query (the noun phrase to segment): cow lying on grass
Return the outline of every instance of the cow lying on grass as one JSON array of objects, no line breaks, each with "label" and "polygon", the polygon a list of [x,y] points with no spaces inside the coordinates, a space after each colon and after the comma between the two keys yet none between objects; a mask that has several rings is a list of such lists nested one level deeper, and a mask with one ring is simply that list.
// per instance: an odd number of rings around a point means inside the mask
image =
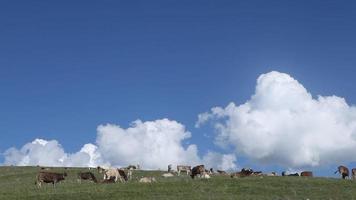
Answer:
[{"label": "cow lying on grass", "polygon": [[143,177],[138,181],[141,183],[150,183],[157,182],[155,178],[153,177]]},{"label": "cow lying on grass", "polygon": [[47,172],[39,172],[37,176],[37,179],[35,183],[38,187],[41,187],[42,183],[52,183],[53,185],[54,188],[55,186],[55,184],[63,180],[65,180],[65,178],[67,175],[67,173],[63,173]]}]

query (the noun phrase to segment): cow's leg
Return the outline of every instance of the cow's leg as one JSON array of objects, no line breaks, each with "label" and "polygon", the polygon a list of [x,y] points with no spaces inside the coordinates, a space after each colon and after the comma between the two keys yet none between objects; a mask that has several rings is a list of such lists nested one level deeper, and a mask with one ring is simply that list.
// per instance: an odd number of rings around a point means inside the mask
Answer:
[{"label": "cow's leg", "polygon": [[42,181],[37,181],[37,187],[40,188],[41,188],[41,185]]},{"label": "cow's leg", "polygon": [[178,176],[180,176],[180,170],[178,170]]}]

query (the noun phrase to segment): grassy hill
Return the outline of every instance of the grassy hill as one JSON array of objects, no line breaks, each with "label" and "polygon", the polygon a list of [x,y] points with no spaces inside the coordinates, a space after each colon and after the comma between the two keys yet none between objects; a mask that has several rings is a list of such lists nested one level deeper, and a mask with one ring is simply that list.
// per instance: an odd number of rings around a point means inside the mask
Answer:
[{"label": "grassy hill", "polygon": [[[356,182],[349,180],[318,178],[294,177],[251,177],[236,179],[231,179],[230,177],[214,176],[208,180],[192,180],[186,176],[167,178],[161,178],[160,175],[164,172],[156,171],[134,171],[134,179],[128,183],[102,184],[97,184],[89,182],[78,183],[76,179],[76,173],[80,171],[88,171],[87,169],[71,168],[67,170],[68,176],[65,182],[57,184],[54,189],[51,184],[44,185],[42,188],[37,188],[35,184],[35,178],[39,169],[35,167],[0,167],[0,199],[8,200],[17,199],[82,199],[88,200],[111,199],[200,199],[306,199],[338,199],[343,200],[356,199]],[[157,177],[157,183],[147,184],[139,183],[135,177],[140,177],[142,176],[153,176]],[[64,168],[55,168],[51,171],[64,172]],[[98,178],[103,178],[94,169],[93,171]]]}]

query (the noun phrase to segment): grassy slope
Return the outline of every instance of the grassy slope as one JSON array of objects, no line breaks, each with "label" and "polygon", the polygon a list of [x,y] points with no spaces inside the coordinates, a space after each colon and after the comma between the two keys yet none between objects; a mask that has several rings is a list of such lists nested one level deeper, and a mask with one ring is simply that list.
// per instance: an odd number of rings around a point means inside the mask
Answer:
[{"label": "grassy slope", "polygon": [[[120,183],[112,184],[96,184],[88,182],[80,184],[76,182],[76,173],[80,171],[87,171],[84,169],[74,169],[72,168],[67,170],[69,176],[65,182],[58,184],[54,189],[50,183],[39,189],[34,185],[36,175],[39,170],[35,167],[0,167],[0,199],[12,200],[13,199],[83,199],[87,200],[110,199],[311,199],[356,199],[356,183],[349,180],[318,178],[290,177],[251,177],[239,179],[232,179],[228,177],[215,176],[208,180],[192,180],[186,176],[181,177],[165,178],[159,177],[162,172],[156,171],[135,171],[133,175],[137,177],[146,176],[156,176],[159,182],[152,184],[148,184],[138,183],[136,179],[124,184]],[[59,168],[54,170],[60,172],[65,171]],[[96,176],[102,178],[97,173]]]}]

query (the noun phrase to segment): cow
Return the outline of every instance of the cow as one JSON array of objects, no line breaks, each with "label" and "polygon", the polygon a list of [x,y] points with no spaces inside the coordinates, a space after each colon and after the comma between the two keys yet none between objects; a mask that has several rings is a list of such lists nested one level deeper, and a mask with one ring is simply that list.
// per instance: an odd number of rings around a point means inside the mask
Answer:
[{"label": "cow", "polygon": [[170,177],[174,177],[174,174],[173,174],[169,172],[170,173],[166,173],[162,174],[162,177],[166,178]]},{"label": "cow", "polygon": [[116,183],[119,178],[120,182],[123,182],[124,181],[121,176],[119,170],[115,168],[104,169],[103,167],[98,166],[97,169],[99,173],[103,173],[104,174],[103,179],[108,179],[113,176],[115,177],[115,181]]},{"label": "cow", "polygon": [[272,173],[263,174],[266,176],[277,176],[277,173],[275,172],[270,172]]},{"label": "cow", "polygon": [[350,171],[352,171],[352,179],[355,180],[356,178],[356,168],[354,168]]},{"label": "cow", "polygon": [[257,176],[262,176],[262,174],[263,176],[262,171],[255,171],[250,175]]},{"label": "cow", "polygon": [[200,176],[198,177],[202,176],[205,172],[205,168],[204,165],[200,165],[193,167],[193,169],[191,171],[191,175],[190,175],[193,180],[195,177],[196,176]]},{"label": "cow", "polygon": [[90,180],[94,182],[95,183],[97,183],[98,182],[96,178],[93,173],[89,172],[81,172],[77,173],[77,178],[78,182],[81,182],[81,180]]},{"label": "cow", "polygon": [[105,179],[100,182],[106,184],[114,183],[117,181],[115,181],[116,177],[114,176],[110,176],[109,179]]},{"label": "cow", "polygon": [[138,181],[141,183],[150,183],[157,182],[155,178],[153,177],[143,177]]},{"label": "cow", "polygon": [[137,166],[134,165],[130,165],[125,168],[127,169],[130,170],[128,169],[135,170],[137,169]]},{"label": "cow", "polygon": [[202,179],[210,179],[210,175],[207,173],[203,173],[201,176]]},{"label": "cow", "polygon": [[336,170],[334,174],[338,173],[338,172],[342,175],[342,179],[348,178],[349,176],[349,169],[346,167],[341,165],[341,166],[338,167],[337,172]]},{"label": "cow", "polygon": [[227,172],[222,170],[217,170],[217,173],[221,175],[227,175]]},{"label": "cow", "polygon": [[183,171],[185,171],[187,175],[191,172],[192,168],[191,170],[191,166],[177,165],[177,168],[178,176],[180,176],[180,173]]},{"label": "cow", "polygon": [[299,176],[299,174],[297,173],[287,174],[284,170],[281,174],[283,175],[281,176]]},{"label": "cow", "polygon": [[249,168],[242,168],[240,172],[236,172],[231,174],[230,177],[233,178],[240,178],[249,176],[253,175],[253,170]]},{"label": "cow", "polygon": [[126,174],[124,170],[122,169],[117,169],[119,173],[119,176],[124,178],[125,179],[123,180],[127,182],[128,180],[128,176],[129,174],[130,180],[132,175],[132,170],[130,169],[128,170],[128,175]]},{"label": "cow", "polygon": [[54,188],[55,186],[55,184],[63,180],[65,180],[65,178],[67,175],[67,173],[63,173],[47,172],[40,171],[37,176],[37,179],[35,183],[38,187],[41,187],[42,183],[52,183],[53,185]]},{"label": "cow", "polygon": [[313,177],[313,172],[311,171],[304,171],[302,172],[301,172],[300,176],[305,177]]}]

